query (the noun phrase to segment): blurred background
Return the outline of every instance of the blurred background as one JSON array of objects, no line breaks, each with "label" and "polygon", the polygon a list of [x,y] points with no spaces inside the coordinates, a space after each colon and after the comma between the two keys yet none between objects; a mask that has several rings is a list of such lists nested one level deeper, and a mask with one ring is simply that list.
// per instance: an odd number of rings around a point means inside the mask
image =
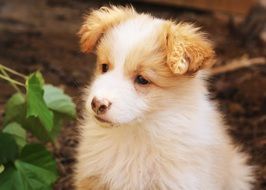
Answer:
[{"label": "blurred background", "polygon": [[[266,0],[244,0],[163,0],[107,1],[73,0],[0,0],[0,63],[22,73],[28,74],[39,69],[43,74],[46,81],[62,88],[73,97],[79,109],[81,91],[82,87],[89,83],[91,74],[94,68],[95,57],[91,55],[85,55],[79,52],[79,40],[76,34],[82,22],[82,16],[89,10],[110,4],[121,5],[132,4],[140,12],[148,12],[158,17],[174,19],[178,21],[185,21],[194,23],[208,33],[210,39],[214,42],[217,55],[217,63],[213,69],[212,76],[210,80],[210,89],[212,93],[211,99],[219,102],[219,108],[225,115],[226,121],[231,127],[229,131],[236,141],[252,156],[251,163],[258,166],[256,190],[266,190]],[[72,190],[71,177],[73,169],[75,150],[77,143],[75,122],[71,122],[64,126],[61,134],[58,140],[59,150],[53,153],[56,157],[61,176],[53,189],[60,190]],[[5,102],[14,91],[6,82],[0,80],[0,114],[3,114]]]}]

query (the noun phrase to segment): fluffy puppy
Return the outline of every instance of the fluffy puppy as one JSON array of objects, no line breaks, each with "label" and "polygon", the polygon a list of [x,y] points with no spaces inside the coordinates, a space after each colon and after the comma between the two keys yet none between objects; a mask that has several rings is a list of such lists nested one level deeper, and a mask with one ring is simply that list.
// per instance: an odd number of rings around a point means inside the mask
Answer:
[{"label": "fluffy puppy", "polygon": [[110,6],[95,10],[86,16],[85,21],[79,33],[81,38],[81,48],[83,52],[90,52],[96,49],[97,59],[97,67],[93,83],[86,89],[84,118],[80,127],[80,143],[78,149],[75,177],[75,185],[77,190],[250,190],[253,179],[252,167],[247,165],[247,156],[239,151],[229,138],[221,117],[213,104],[209,101],[205,82],[206,70],[214,63],[214,52],[211,43],[199,29],[190,24],[184,23],[176,23],[172,21],[155,18],[147,14],[138,14],[132,7],[120,7]]}]

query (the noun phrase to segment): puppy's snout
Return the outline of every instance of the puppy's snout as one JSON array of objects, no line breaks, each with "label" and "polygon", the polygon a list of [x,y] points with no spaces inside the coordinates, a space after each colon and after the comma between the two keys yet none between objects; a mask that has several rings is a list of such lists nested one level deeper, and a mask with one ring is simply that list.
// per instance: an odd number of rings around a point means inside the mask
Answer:
[{"label": "puppy's snout", "polygon": [[108,100],[104,99],[98,99],[95,97],[94,97],[91,103],[92,110],[98,115],[106,113],[106,111],[110,108],[111,104]]}]

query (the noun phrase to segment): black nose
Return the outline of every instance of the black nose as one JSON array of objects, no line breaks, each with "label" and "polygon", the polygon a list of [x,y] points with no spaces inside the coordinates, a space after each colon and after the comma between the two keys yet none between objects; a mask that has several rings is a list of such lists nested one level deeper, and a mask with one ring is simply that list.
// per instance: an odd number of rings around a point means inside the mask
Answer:
[{"label": "black nose", "polygon": [[110,108],[111,104],[108,100],[104,99],[100,99],[102,100],[95,98],[97,97],[94,97],[91,103],[92,110],[97,114],[99,115],[102,114],[106,113],[106,111]]}]

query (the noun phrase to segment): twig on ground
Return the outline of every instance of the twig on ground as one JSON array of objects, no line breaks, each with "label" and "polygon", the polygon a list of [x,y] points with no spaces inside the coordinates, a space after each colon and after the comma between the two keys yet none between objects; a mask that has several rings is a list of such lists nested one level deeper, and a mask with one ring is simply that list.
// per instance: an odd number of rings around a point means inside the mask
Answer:
[{"label": "twig on ground", "polygon": [[211,70],[211,74],[213,75],[217,75],[222,73],[231,72],[242,68],[249,67],[255,65],[266,65],[266,59],[265,57],[261,57],[253,58],[250,59],[246,56],[244,56],[239,59],[235,59],[231,61],[224,65],[212,68]]}]

